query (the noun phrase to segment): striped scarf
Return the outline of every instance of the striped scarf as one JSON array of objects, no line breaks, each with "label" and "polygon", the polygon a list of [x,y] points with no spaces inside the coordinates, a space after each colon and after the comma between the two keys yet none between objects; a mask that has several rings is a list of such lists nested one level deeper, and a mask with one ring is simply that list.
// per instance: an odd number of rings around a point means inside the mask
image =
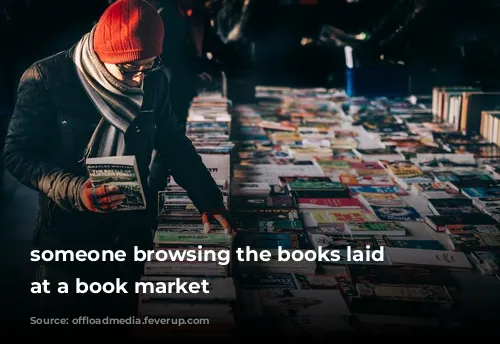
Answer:
[{"label": "striped scarf", "polygon": [[99,59],[93,48],[94,27],[89,33],[85,34],[77,44],[73,56],[78,76],[87,94],[100,114],[101,118],[87,146],[84,158],[95,157],[122,156],[126,154],[125,139],[125,133],[138,114],[143,103],[143,90],[138,87],[129,87],[114,78]]}]

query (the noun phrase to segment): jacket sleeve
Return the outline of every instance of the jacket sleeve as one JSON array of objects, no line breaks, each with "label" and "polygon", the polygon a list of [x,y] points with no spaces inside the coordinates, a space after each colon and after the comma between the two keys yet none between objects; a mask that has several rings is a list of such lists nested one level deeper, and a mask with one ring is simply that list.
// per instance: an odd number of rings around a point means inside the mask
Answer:
[{"label": "jacket sleeve", "polygon": [[191,141],[186,136],[179,121],[174,116],[170,101],[167,95],[162,105],[161,114],[157,127],[157,132],[155,145],[156,150],[162,155],[162,161],[167,162],[171,169],[172,176],[175,180],[188,194],[190,198],[201,213],[211,210],[219,208],[224,206],[222,194],[219,188],[197,152]]},{"label": "jacket sleeve", "polygon": [[57,124],[55,116],[55,110],[41,72],[37,65],[33,65],[22,74],[18,90],[18,97],[7,133],[3,155],[4,164],[7,170],[24,185],[47,196],[63,209],[84,211],[80,196],[80,191],[87,178],[73,175],[51,162],[47,151],[52,136],[57,130]]}]

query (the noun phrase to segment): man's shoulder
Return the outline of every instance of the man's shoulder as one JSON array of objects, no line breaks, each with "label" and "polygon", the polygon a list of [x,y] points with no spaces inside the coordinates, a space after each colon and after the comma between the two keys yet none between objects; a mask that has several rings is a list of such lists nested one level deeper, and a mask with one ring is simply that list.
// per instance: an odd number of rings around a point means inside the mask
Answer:
[{"label": "man's shoulder", "polygon": [[70,47],[70,49],[57,53],[42,59],[34,62],[32,66],[36,67],[44,78],[52,79],[54,75],[62,76],[66,75],[70,68],[74,66],[72,54],[74,49]]}]

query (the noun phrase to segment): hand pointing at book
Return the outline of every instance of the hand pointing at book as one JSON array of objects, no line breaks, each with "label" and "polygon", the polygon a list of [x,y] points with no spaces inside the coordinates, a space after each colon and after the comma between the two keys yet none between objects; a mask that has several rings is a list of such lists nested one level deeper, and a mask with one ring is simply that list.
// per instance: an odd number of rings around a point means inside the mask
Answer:
[{"label": "hand pointing at book", "polygon": [[205,233],[209,233],[211,230],[210,222],[213,218],[218,221],[224,230],[224,234],[231,234],[231,219],[229,213],[224,207],[205,212],[202,214],[202,218],[203,228]]},{"label": "hand pointing at book", "polygon": [[80,196],[82,201],[87,210],[100,213],[114,211],[118,206],[122,204],[126,196],[121,193],[118,187],[114,186],[106,186],[102,185],[96,188],[93,187],[91,182],[89,179],[83,186]]}]

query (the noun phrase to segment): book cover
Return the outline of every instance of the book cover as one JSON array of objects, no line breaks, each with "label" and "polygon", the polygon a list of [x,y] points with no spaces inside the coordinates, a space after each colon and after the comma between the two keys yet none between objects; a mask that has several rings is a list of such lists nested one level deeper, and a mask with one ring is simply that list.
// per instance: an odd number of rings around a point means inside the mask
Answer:
[{"label": "book cover", "polygon": [[422,170],[412,163],[413,162],[407,161],[399,161],[395,162],[389,162],[386,166],[389,171],[395,176],[401,177],[402,178],[406,178],[420,176],[423,174]]},{"label": "book cover", "polygon": [[395,184],[392,178],[386,175],[374,176],[361,176],[343,175],[339,175],[339,181],[345,185],[360,185],[383,186],[391,186],[395,185]]},{"label": "book cover", "polygon": [[307,249],[311,247],[306,233],[265,233],[261,232],[257,233],[245,232],[239,232],[235,239],[239,247],[244,247],[248,246],[252,249],[277,249],[280,247],[285,250],[292,249]]},{"label": "book cover", "polygon": [[363,204],[356,199],[352,198],[299,198],[296,200],[300,209],[327,209],[343,207],[346,208],[364,208]]},{"label": "book cover", "polygon": [[126,197],[122,204],[116,208],[119,211],[142,210],[146,208],[146,200],[135,156],[118,156],[114,157],[106,157],[90,158],[86,159],[86,167],[93,187],[96,188],[103,185],[108,186],[117,186]]},{"label": "book cover", "polygon": [[462,191],[466,196],[473,198],[477,198],[496,197],[500,197],[500,187],[473,187],[471,188],[463,188]]},{"label": "book cover", "polygon": [[311,227],[315,227],[319,225],[325,225],[339,223],[357,222],[376,221],[376,219],[374,215],[368,211],[360,209],[350,209],[336,208],[338,209],[324,210],[313,210],[304,212],[303,216],[306,226]]},{"label": "book cover", "polygon": [[399,196],[407,196],[408,194],[405,190],[398,186],[348,186],[349,190],[353,193],[386,193],[395,194]]},{"label": "book cover", "polygon": [[400,207],[404,207],[408,206],[400,197],[395,194],[387,193],[363,193],[365,192],[359,194],[360,199],[364,201],[367,205],[372,206]]},{"label": "book cover", "polygon": [[290,230],[303,230],[303,225],[302,221],[260,221],[259,220],[258,225],[259,230],[269,232],[275,232]]},{"label": "book cover", "polygon": [[386,207],[372,206],[372,209],[379,220],[384,221],[423,221],[423,219],[417,211],[412,207]]},{"label": "book cover", "polygon": [[405,227],[395,222],[366,222],[362,223],[350,223],[346,225],[348,229],[352,235],[364,234],[367,235],[392,235],[405,236],[407,231]]},{"label": "book cover", "polygon": [[292,209],[297,208],[292,197],[285,195],[280,195],[278,196],[236,196],[232,197],[231,202],[231,207],[240,211],[247,209]]}]

